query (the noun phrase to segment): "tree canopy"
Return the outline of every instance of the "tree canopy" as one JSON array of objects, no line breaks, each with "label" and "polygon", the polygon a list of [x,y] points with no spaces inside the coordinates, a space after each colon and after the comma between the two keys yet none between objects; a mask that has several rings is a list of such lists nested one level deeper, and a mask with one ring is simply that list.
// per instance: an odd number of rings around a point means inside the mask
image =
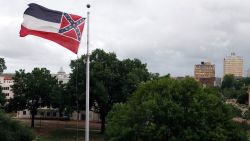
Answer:
[{"label": "tree canopy", "polygon": [[[147,69],[145,64],[143,64],[140,60],[136,59],[126,59],[121,61],[117,58],[115,53],[106,53],[104,50],[97,49],[92,52],[90,59],[90,107],[94,108],[95,111],[99,113],[102,123],[102,133],[105,128],[105,122],[106,116],[114,103],[123,102],[127,101],[127,99],[137,88],[142,82],[145,82],[151,78],[155,78],[158,76],[155,74],[150,74]],[[72,94],[76,93],[76,96],[72,96],[77,100],[72,100],[72,104],[75,101],[84,101],[79,103],[85,103],[85,89],[81,88],[85,88],[86,60],[86,56],[84,55],[79,59],[71,62],[72,73],[70,76],[69,86],[68,87]],[[77,85],[78,88],[77,93],[75,86]],[[81,105],[80,107],[85,107],[85,105]]]},{"label": "tree canopy", "polygon": [[15,93],[14,98],[10,100],[9,107],[14,110],[21,110],[28,109],[31,113],[32,120],[31,121],[31,127],[34,127],[34,117],[37,112],[37,108],[46,106],[50,107],[51,105],[50,95],[52,94],[53,90],[57,85],[57,80],[56,78],[51,76],[50,71],[45,68],[34,68],[32,72],[30,73],[25,73],[25,71],[24,70],[16,71],[14,78],[13,76],[14,83],[12,87],[12,91]]},{"label": "tree canopy", "polygon": [[225,75],[222,82],[222,86],[221,87],[222,93],[226,99],[237,99],[237,102],[241,104],[246,104],[248,101],[248,95],[247,90],[248,92],[248,87],[250,84],[250,78],[246,77],[247,78],[241,77],[243,78],[237,78],[233,76],[235,75]]},{"label": "tree canopy", "polygon": [[235,88],[235,85],[236,81],[234,75],[225,75],[223,79],[221,87],[222,89],[229,88]]},{"label": "tree canopy", "polygon": [[54,87],[52,90],[52,91],[49,97],[50,97],[50,103],[52,107],[53,108],[57,108],[59,112],[60,117],[62,117],[63,111],[65,114],[68,113],[70,112],[67,110],[71,109],[68,107],[69,105],[68,103],[70,96],[66,91],[66,84],[63,84],[60,80]]},{"label": "tree canopy", "polygon": [[5,105],[6,99],[5,100],[6,97],[4,93],[2,93],[2,87],[0,85],[0,107],[3,107]]},{"label": "tree canopy", "polygon": [[0,58],[0,74],[6,69],[8,68],[6,67],[4,58]]},{"label": "tree canopy", "polygon": [[[0,106],[4,106],[4,105],[6,101],[5,96],[2,92],[2,88],[0,85]],[[0,74],[7,68],[5,64],[5,62],[4,58],[0,58]]]},{"label": "tree canopy", "polygon": [[230,107],[224,104],[221,96],[213,91],[203,89],[194,79],[188,78],[180,81],[174,80],[168,77],[145,83],[134,93],[127,103],[115,104],[108,116],[106,135],[108,141],[163,141],[167,140],[172,141],[219,141],[246,141],[247,139],[246,133],[235,123],[232,120],[233,114]]}]

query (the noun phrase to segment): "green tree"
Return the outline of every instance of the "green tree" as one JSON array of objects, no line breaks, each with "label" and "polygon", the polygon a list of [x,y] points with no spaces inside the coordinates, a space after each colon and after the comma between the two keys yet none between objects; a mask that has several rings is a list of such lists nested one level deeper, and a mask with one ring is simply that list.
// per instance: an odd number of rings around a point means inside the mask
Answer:
[{"label": "green tree", "polygon": [[[0,85],[0,106],[3,107],[4,106],[6,101],[5,96],[2,92],[2,88]],[[0,58],[0,74],[7,68],[5,64],[5,62],[4,58]]]},{"label": "green tree", "polygon": [[[85,110],[85,96],[86,78],[86,61],[85,63],[86,56],[84,55],[80,57],[82,58],[76,59],[78,60],[71,61],[70,66],[72,70],[72,72],[70,75],[70,79],[66,86],[67,99],[66,97],[65,102],[65,103],[67,111],[71,111],[78,110],[77,112],[79,112],[79,110]],[[90,100],[90,105],[92,105],[93,101],[91,95]],[[92,77],[91,80],[90,82],[92,82]],[[92,90],[91,87],[90,89]]]},{"label": "green tree", "polygon": [[229,88],[234,88],[235,86],[235,79],[234,75],[225,75],[223,78],[223,79],[221,87],[222,89]]},{"label": "green tree", "polygon": [[236,101],[242,104],[244,104],[248,101],[247,92],[247,86],[249,85],[250,79],[248,78],[235,78],[234,75],[225,75],[223,79],[222,86],[221,85],[222,92],[225,98],[227,99],[231,99],[233,98],[238,100]]},{"label": "green tree", "polygon": [[0,74],[6,69],[8,68],[6,67],[4,58],[0,58]]},{"label": "green tree", "polygon": [[245,112],[243,115],[243,119],[244,118],[248,120],[250,120],[250,109],[249,109],[246,111]]},{"label": "green tree", "polygon": [[247,141],[246,133],[237,125],[232,120],[233,115],[228,106],[224,104],[222,98],[218,93],[214,93],[214,90],[205,90],[193,79],[189,78],[179,81],[166,77],[164,78],[145,83],[134,93],[127,103],[121,104],[115,104],[108,116],[108,123],[106,133],[106,139],[109,141],[163,141],[167,140],[172,141],[219,141]]},{"label": "green tree", "polygon": [[250,77],[245,77],[247,78],[243,78],[243,79],[245,86],[246,86],[250,85]]},{"label": "green tree", "polygon": [[248,103],[248,92],[247,94],[246,90],[241,90],[241,93],[238,95],[237,100],[238,103],[247,105]]},{"label": "green tree", "polygon": [[[105,126],[106,117],[111,108],[114,103],[125,102],[130,95],[134,92],[141,83],[149,80],[153,75],[156,79],[158,74],[150,74],[147,69],[145,64],[143,64],[140,60],[136,59],[126,59],[121,61],[117,58],[115,53],[107,53],[99,49],[95,49],[92,53],[90,57],[90,101],[91,107],[94,107],[95,111],[99,113],[101,121],[102,121],[101,132],[104,132]],[[85,103],[85,89],[81,89],[85,87],[85,78],[86,64],[85,62],[86,56],[83,56],[79,59],[71,62],[72,73],[70,76],[69,86],[68,87],[71,93],[76,93],[76,96],[73,96],[73,99],[71,103],[77,103],[73,101],[84,101],[79,103]],[[77,85],[78,89],[77,93],[75,92],[76,88],[73,86]],[[84,105],[80,107],[84,107]]]},{"label": "green tree", "polygon": [[4,93],[2,93],[2,87],[0,85],[0,107],[3,107],[4,106],[6,101],[6,97]]},{"label": "green tree", "polygon": [[233,117],[242,117],[242,111],[238,108],[235,106],[229,104],[225,105],[229,108]]},{"label": "green tree", "polygon": [[247,82],[248,84],[248,79],[246,78],[237,78],[230,74],[231,75],[225,75],[222,82],[221,88],[223,89],[228,88],[232,88],[236,90],[239,90],[246,85]]},{"label": "green tree", "polygon": [[67,92],[66,94],[66,84],[63,84],[60,80],[53,88],[51,94],[49,95],[50,101],[51,106],[54,108],[58,108],[60,117],[61,117],[63,112],[67,112],[65,110],[67,107],[68,103],[67,102],[69,97]]},{"label": "green tree", "polygon": [[30,111],[31,115],[31,127],[34,128],[34,118],[38,108],[46,106],[50,107],[51,106],[50,95],[52,94],[53,90],[57,85],[57,80],[56,78],[51,76],[50,71],[45,68],[34,68],[32,72],[30,73],[25,73],[25,71],[24,70],[16,71],[14,78],[13,76],[14,83],[12,87],[12,89],[15,94],[13,99],[11,99],[9,106],[11,110],[22,110],[27,109]]},{"label": "green tree", "polygon": [[238,90],[233,89],[235,88],[226,88],[222,90],[223,94],[223,96],[227,99],[234,99],[232,98],[236,99],[240,94],[240,91]]}]

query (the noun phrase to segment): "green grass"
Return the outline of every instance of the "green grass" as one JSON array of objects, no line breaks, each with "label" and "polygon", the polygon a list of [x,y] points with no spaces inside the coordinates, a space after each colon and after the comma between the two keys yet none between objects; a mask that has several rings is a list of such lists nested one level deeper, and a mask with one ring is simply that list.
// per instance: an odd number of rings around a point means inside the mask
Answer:
[{"label": "green grass", "polygon": [[36,141],[55,141],[58,140],[50,136],[37,136]]},{"label": "green grass", "polygon": [[[50,134],[46,135],[37,135],[36,141],[76,141],[77,139],[77,134],[75,130],[58,129],[57,130],[51,131]],[[103,140],[103,135],[99,134],[100,133],[91,132],[90,135],[90,139],[94,141],[103,141],[104,139]],[[84,131],[80,131],[78,134],[78,140],[84,140]]]}]

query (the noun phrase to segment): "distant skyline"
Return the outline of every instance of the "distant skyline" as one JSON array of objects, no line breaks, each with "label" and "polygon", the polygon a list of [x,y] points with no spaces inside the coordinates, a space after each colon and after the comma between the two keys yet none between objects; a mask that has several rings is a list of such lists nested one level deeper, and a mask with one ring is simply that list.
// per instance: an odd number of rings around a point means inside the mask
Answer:
[{"label": "distant skyline", "polygon": [[[36,3],[44,6],[48,8],[78,15],[85,16],[87,11],[86,4],[91,3],[90,28],[90,46],[91,50],[98,48],[103,49],[107,52],[115,52],[119,59],[132,58],[137,58],[147,65],[150,72],[157,73],[164,75],[169,73],[173,76],[177,76],[194,75],[194,65],[204,61],[209,61],[215,64],[216,76],[223,77],[223,58],[234,52],[238,55],[243,57],[244,61],[244,76],[250,67],[250,1],[246,0],[199,0],[201,1],[193,0],[186,1],[180,0],[118,0],[78,0],[74,1],[70,0],[53,0],[12,0],[11,2],[2,0],[0,3],[2,6],[0,13],[1,20],[0,25],[0,30],[2,34],[0,38],[0,57],[4,57],[8,68],[5,73],[13,73],[19,69],[24,69],[30,71],[35,67],[45,67],[55,74],[62,66],[67,73],[71,72],[69,64],[72,59],[76,59],[75,55],[66,49],[50,41],[33,36],[29,36],[24,38],[19,38],[19,32],[22,19],[23,13],[29,3]],[[86,52],[86,30],[85,28],[79,52],[79,56]]]}]

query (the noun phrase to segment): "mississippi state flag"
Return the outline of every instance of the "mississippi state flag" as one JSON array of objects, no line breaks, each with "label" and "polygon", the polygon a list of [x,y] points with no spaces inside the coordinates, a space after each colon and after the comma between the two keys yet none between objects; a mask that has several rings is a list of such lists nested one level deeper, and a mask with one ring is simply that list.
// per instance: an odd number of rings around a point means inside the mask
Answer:
[{"label": "mississippi state flag", "polygon": [[77,54],[78,49],[81,39],[82,33],[84,26],[85,20],[86,19],[79,16],[71,14],[64,13],[59,11],[51,10],[37,4],[31,3],[27,9],[25,10],[23,18],[24,18],[23,22],[21,26],[20,35],[22,37],[24,37],[28,35],[33,35],[41,37],[55,42],[59,44],[73,52]]}]

